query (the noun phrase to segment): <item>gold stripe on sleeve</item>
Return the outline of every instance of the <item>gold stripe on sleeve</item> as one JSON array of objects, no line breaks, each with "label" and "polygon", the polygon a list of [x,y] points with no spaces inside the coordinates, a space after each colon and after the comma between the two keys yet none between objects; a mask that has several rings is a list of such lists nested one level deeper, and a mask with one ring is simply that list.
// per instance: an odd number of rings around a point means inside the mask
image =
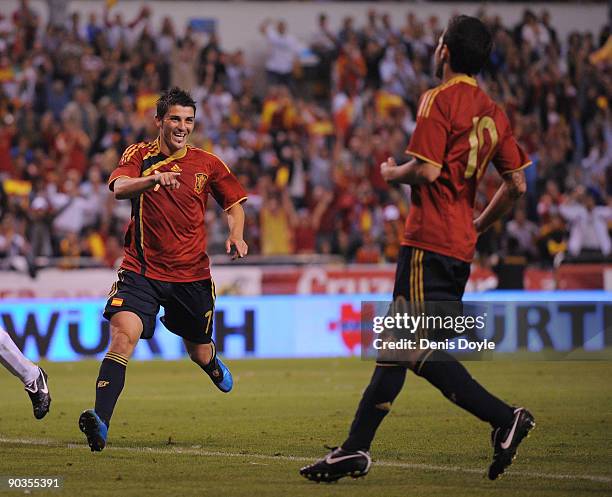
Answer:
[{"label": "gold stripe on sleeve", "polygon": [[226,212],[236,205],[241,203],[247,200],[248,197],[244,196],[246,197],[243,197],[237,201],[233,203],[228,207],[223,210]]},{"label": "gold stripe on sleeve", "polygon": [[519,171],[524,169],[532,165],[532,161],[528,161],[528,162],[515,169],[509,170],[511,171],[505,171],[503,174],[502,172],[502,176],[508,175]]}]

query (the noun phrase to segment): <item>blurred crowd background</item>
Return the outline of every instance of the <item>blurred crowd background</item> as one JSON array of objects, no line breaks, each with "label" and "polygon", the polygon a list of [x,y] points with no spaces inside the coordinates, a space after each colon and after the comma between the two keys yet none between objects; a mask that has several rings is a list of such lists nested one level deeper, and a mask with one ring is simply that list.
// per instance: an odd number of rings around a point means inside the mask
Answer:
[{"label": "blurred crowd background", "polygon": [[[105,183],[127,145],[156,137],[153,117],[158,92],[175,84],[190,91],[198,103],[197,126],[190,143],[219,155],[231,168],[248,191],[246,238],[254,255],[277,257],[299,254],[329,254],[354,263],[395,262],[409,205],[409,187],[389,187],[381,178],[378,165],[391,155],[401,162],[413,129],[418,98],[425,90],[439,83],[432,76],[432,55],[443,27],[436,17],[420,18],[409,5],[403,20],[372,8],[365,19],[346,17],[340,25],[331,26],[324,13],[313,17],[311,39],[296,39],[282,19],[271,19],[260,25],[261,43],[268,50],[264,68],[251,66],[241,50],[226,51],[213,26],[204,36],[192,27],[176,26],[169,17],[154,26],[147,6],[133,20],[122,16],[120,5],[83,17],[75,11],[67,23],[43,25],[41,15],[24,0],[15,12],[0,12],[0,268],[36,272],[37,267],[48,264],[71,267],[96,265],[114,267],[122,256],[123,235],[131,213],[130,201],[114,201]],[[557,33],[548,13],[525,11],[521,22],[512,26],[483,10],[480,15],[494,33],[494,50],[479,83],[506,110],[518,138],[535,164],[527,169],[528,193],[509,217],[478,240],[478,263],[493,266],[499,257],[519,257],[531,264],[550,266],[563,260],[610,261],[612,217],[612,126],[610,109],[612,90],[612,47],[608,25],[596,33],[573,32],[564,40]],[[224,214],[212,207],[208,213],[209,253],[221,253],[227,229]],[[500,183],[496,172],[489,166],[476,205],[482,208]]]}]

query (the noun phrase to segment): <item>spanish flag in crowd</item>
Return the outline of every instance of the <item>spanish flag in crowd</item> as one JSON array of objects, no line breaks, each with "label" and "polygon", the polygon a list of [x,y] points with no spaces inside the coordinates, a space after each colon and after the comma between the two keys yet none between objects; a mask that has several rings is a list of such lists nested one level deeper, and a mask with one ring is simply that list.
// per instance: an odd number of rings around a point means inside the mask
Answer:
[{"label": "spanish flag in crowd", "polygon": [[404,102],[400,96],[384,91],[378,91],[375,98],[375,103],[377,114],[381,116],[388,116],[393,109],[400,108],[404,106]]}]

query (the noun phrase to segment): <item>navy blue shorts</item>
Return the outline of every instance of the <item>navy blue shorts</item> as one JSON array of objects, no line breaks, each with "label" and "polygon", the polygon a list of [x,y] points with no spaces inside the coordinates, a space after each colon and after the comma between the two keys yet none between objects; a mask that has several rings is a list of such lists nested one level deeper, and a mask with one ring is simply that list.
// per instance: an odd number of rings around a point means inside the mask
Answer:
[{"label": "navy blue shorts", "polygon": [[[393,304],[389,310],[390,315],[407,312],[416,316],[422,314],[426,316],[455,317],[464,314],[465,310],[462,301],[463,296],[470,272],[470,264],[460,260],[436,253],[410,246],[402,246],[400,251],[395,279],[395,283],[393,295]],[[454,329],[420,328],[416,333],[416,338],[435,338],[439,340],[450,339],[458,337]]]},{"label": "navy blue shorts", "polygon": [[157,315],[161,306],[165,311],[161,321],[169,331],[194,343],[209,344],[212,338],[215,301],[216,297],[213,279],[208,279],[191,282],[168,282],[151,279],[131,271],[120,269],[118,273],[118,281],[113,284],[103,315],[108,321],[116,312],[129,311],[140,316],[143,326],[141,338],[150,339],[154,334]]},{"label": "navy blue shorts", "polygon": [[457,301],[461,301],[470,273],[470,264],[460,260],[436,253],[409,246],[401,246],[395,278],[395,284],[393,294],[394,299],[401,296],[408,302]]}]

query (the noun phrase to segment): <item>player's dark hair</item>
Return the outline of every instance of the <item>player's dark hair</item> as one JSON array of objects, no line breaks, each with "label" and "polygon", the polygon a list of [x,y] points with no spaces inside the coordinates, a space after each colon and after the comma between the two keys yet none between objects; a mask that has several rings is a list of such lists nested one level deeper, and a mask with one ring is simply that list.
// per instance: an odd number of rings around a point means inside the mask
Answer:
[{"label": "player's dark hair", "polygon": [[460,15],[452,18],[449,22],[443,38],[443,42],[448,48],[450,52],[450,66],[453,71],[457,73],[464,73],[470,75],[475,75],[479,73],[489,58],[492,46],[492,37],[488,29],[480,19],[464,15]]},{"label": "player's dark hair", "polygon": [[196,104],[195,102],[189,93],[177,87],[174,87],[163,92],[157,101],[156,106],[156,114],[159,119],[163,118],[169,110],[171,106],[177,105],[187,107],[192,107],[195,115],[196,109]]}]

